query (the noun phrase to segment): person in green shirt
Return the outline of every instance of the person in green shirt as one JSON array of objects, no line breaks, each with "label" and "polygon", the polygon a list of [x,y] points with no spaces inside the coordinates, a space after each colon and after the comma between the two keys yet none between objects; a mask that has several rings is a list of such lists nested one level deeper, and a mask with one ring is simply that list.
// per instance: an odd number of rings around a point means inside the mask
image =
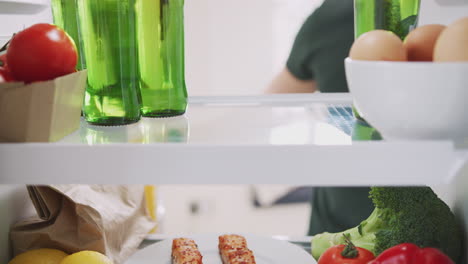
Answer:
[{"label": "person in green shirt", "polygon": [[[297,35],[285,68],[275,78],[268,89],[268,93],[307,93],[319,91],[325,93],[348,92],[344,67],[344,60],[347,56],[354,40],[354,9],[352,0],[325,0],[323,4],[306,20]],[[312,200],[312,211],[308,235],[313,235],[324,232],[338,232],[356,226],[370,215],[374,208],[369,196],[369,187],[318,187],[313,189]]]},{"label": "person in green shirt", "polygon": [[314,92],[318,91],[323,92],[348,92],[344,69],[344,59],[348,56],[349,50],[354,40],[354,17],[353,0],[325,0],[323,4],[313,12],[313,14],[307,18],[297,35],[286,66],[271,83],[268,92],[271,93],[297,93]]}]

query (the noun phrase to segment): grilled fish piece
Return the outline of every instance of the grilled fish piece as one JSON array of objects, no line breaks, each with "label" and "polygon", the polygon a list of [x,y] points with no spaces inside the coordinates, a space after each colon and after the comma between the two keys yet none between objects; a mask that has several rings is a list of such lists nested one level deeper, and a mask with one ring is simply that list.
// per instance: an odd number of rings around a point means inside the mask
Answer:
[{"label": "grilled fish piece", "polygon": [[172,264],[203,264],[202,260],[202,256],[198,249],[198,247],[194,240],[186,238],[178,238],[173,240],[172,247]]},{"label": "grilled fish piece", "polygon": [[246,240],[243,236],[237,235],[223,235],[219,237],[219,245],[218,245],[223,264],[255,264],[255,258],[252,251],[247,248],[247,244]]}]

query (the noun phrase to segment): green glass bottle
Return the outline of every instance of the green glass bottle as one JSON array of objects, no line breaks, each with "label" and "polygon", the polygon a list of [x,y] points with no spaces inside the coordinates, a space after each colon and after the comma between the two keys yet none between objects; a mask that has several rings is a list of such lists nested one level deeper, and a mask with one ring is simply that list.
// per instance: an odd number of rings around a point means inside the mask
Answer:
[{"label": "green glass bottle", "polygon": [[376,141],[381,140],[383,139],[379,132],[368,124],[367,123],[360,120],[356,120],[353,125],[352,138],[353,141],[369,141],[371,140]]},{"label": "green glass bottle", "polygon": [[187,105],[187,93],[185,81],[184,38],[184,0],[137,0],[136,11],[137,9],[137,32],[140,87],[142,102],[141,110],[143,116],[150,117],[167,117],[181,115],[185,113]]},{"label": "green glass bottle", "polygon": [[83,51],[82,46],[81,33],[80,35],[78,24],[78,12],[76,2],[76,0],[52,0],[51,2],[53,18],[54,24],[61,28],[65,30],[74,41],[77,47],[78,55],[77,70],[85,69],[85,64]]},{"label": "green glass bottle", "polygon": [[[417,27],[420,7],[420,0],[354,0],[355,16],[355,37],[357,38],[367,32],[378,29],[382,29],[392,31],[403,40],[411,30]],[[366,121],[355,107],[353,108],[353,112],[356,118],[362,121]]]},{"label": "green glass bottle", "polygon": [[420,4],[420,0],[355,0],[355,35],[357,37],[366,32],[377,29],[382,29],[391,31],[398,35],[402,39],[404,39],[410,31],[417,27]]},{"label": "green glass bottle", "polygon": [[79,26],[83,41],[83,45],[88,73],[88,86],[86,90],[84,106],[84,115],[87,122],[97,125],[124,125],[140,121],[140,105],[141,97],[138,85],[138,76],[135,9],[135,0],[76,0],[78,4],[79,18]]}]

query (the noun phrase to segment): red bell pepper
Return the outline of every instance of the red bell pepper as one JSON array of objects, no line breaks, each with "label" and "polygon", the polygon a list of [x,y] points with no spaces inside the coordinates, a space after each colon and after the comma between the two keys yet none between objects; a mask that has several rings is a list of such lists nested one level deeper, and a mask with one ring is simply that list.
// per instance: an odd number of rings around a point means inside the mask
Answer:
[{"label": "red bell pepper", "polygon": [[455,264],[451,259],[439,250],[434,248],[420,248],[416,245],[408,243],[404,243],[393,247],[384,251],[374,260],[367,264]]}]

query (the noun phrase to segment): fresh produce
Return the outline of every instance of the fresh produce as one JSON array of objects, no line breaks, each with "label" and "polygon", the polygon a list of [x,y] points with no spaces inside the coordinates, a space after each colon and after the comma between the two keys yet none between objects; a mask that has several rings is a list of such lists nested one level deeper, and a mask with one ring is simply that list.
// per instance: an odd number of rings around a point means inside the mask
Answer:
[{"label": "fresh produce", "polygon": [[10,71],[9,70],[6,59],[6,47],[8,43],[4,45],[6,46],[1,47],[0,50],[0,83],[13,81],[13,78]]},{"label": "fresh produce", "polygon": [[70,38],[66,32],[54,25],[48,24],[36,24],[14,35],[8,46],[6,58],[8,62],[8,66],[14,79],[19,81],[30,82],[51,80],[74,72],[78,60],[77,50],[74,41]]},{"label": "fresh produce", "polygon": [[358,247],[365,248],[378,255],[387,249],[402,243],[412,243],[422,247],[431,247],[438,248],[456,262],[460,258],[462,241],[461,232],[456,222],[455,217],[448,206],[428,187],[371,187],[370,196],[375,206],[373,213],[356,227],[340,233],[325,233],[314,236],[312,240],[312,254],[317,261],[323,253],[330,247],[344,243],[343,234],[349,234],[351,241]]},{"label": "fresh produce", "polygon": [[18,255],[7,264],[85,264],[112,264],[112,261],[106,256],[98,252],[94,251],[82,251],[69,255],[62,251],[54,249],[42,248],[44,249],[37,249],[28,251]]},{"label": "fresh produce", "polygon": [[106,256],[98,252],[94,251],[82,251],[78,252],[68,256],[62,260],[60,264],[112,264],[113,262]]},{"label": "fresh produce", "polygon": [[391,248],[386,250],[373,261],[369,262],[369,264],[455,264],[449,257],[444,254],[439,250],[434,248],[420,248],[413,244],[408,243],[404,243]]},{"label": "fresh produce", "polygon": [[13,76],[12,78],[11,74],[6,68],[0,67],[0,83],[13,81]]},{"label": "fresh produce", "polygon": [[322,255],[318,261],[318,264],[366,264],[375,258],[372,252],[366,249],[357,247],[350,241],[348,236],[344,234],[344,238],[346,241],[346,245],[340,245],[334,246],[326,250]]},{"label": "fresh produce", "polygon": [[0,52],[0,67],[5,68],[7,68],[6,53],[1,54]]},{"label": "fresh produce", "polygon": [[59,264],[68,255],[64,252],[59,250],[53,249],[49,249],[46,248],[42,249],[31,250],[18,255],[7,264]]}]

